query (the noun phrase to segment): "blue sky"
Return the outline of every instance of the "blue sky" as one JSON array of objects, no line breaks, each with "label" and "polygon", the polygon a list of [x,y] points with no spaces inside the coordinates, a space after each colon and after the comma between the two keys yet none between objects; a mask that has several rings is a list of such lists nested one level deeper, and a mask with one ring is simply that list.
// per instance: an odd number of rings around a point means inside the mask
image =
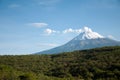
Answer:
[{"label": "blue sky", "polygon": [[120,41],[120,0],[0,0],[0,55],[6,55],[10,54],[14,55],[23,54],[29,54],[37,52],[55,47],[63,44],[67,42],[79,34],[79,30],[85,26],[87,26],[93,30],[94,31],[106,37],[110,37]]}]

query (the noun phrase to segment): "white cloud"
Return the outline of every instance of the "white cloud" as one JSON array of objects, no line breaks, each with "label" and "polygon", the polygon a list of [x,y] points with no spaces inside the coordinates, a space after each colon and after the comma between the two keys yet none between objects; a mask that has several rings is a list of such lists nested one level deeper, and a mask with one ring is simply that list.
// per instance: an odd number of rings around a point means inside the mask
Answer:
[{"label": "white cloud", "polygon": [[74,32],[74,30],[70,28],[65,30],[64,29],[63,33],[69,33]]},{"label": "white cloud", "polygon": [[81,33],[83,31],[80,29],[74,29],[71,28],[63,30],[63,33]]},{"label": "white cloud", "polygon": [[59,33],[59,31],[54,30],[47,28],[44,32],[48,35],[52,34],[53,33]]},{"label": "white cloud", "polygon": [[48,35],[53,34],[57,33],[55,34],[60,33],[66,34],[69,33],[78,33],[78,34],[82,32],[82,29],[71,29],[73,28],[66,29],[62,31],[58,31],[48,28],[44,30],[44,33]]},{"label": "white cloud", "polygon": [[38,28],[49,26],[48,25],[47,23],[29,23],[28,25],[35,27],[39,27]]},{"label": "white cloud", "polygon": [[7,7],[12,8],[16,8],[21,6],[17,4],[16,4],[12,4]]}]

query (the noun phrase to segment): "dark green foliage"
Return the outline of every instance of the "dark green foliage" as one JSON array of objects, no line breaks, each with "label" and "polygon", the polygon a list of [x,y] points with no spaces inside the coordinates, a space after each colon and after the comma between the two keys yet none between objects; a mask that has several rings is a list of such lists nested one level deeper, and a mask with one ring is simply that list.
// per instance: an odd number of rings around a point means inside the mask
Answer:
[{"label": "dark green foliage", "polygon": [[114,46],[116,47],[106,47],[93,49],[87,50],[77,51],[65,53],[48,55],[30,55],[12,56],[0,56],[0,80],[120,80],[120,47],[118,46]]},{"label": "dark green foliage", "polygon": [[0,80],[17,80],[16,71],[10,67],[5,65],[0,65]]}]

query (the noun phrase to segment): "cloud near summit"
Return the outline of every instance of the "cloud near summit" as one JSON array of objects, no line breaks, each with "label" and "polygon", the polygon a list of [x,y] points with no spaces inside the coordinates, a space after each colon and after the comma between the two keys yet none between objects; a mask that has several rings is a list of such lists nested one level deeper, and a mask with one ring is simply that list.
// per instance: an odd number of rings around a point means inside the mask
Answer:
[{"label": "cloud near summit", "polygon": [[69,33],[81,33],[82,31],[82,29],[74,29],[71,28],[63,30],[63,33],[66,33],[64,34]]},{"label": "cloud near summit", "polygon": [[65,34],[74,33],[78,33],[78,34],[82,32],[82,29],[75,29],[69,28],[61,31],[57,30],[53,30],[53,29],[48,28],[44,30],[44,33],[48,35],[55,34],[59,34],[57,33],[61,34]]},{"label": "cloud near summit", "polygon": [[53,30],[48,28],[43,31],[48,35],[55,33],[59,33],[59,31]]}]

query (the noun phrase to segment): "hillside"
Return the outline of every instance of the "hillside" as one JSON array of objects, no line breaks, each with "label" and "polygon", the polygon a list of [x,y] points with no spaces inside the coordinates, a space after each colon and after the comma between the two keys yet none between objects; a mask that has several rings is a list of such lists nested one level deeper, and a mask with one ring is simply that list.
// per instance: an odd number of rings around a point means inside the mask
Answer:
[{"label": "hillside", "polygon": [[113,47],[106,47],[93,49],[87,50],[76,51],[72,52],[68,52],[59,54],[43,55],[30,55],[12,56],[0,56],[0,80],[120,80],[120,46],[115,46]]}]

